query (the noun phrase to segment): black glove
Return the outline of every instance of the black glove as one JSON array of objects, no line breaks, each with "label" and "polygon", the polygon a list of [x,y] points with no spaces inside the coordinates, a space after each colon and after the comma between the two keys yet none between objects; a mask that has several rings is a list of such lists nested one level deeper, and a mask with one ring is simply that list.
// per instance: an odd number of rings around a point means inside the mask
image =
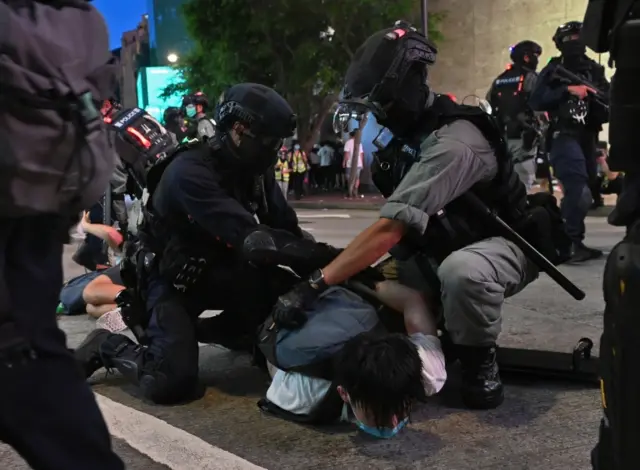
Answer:
[{"label": "black glove", "polygon": [[307,321],[305,310],[313,304],[321,292],[321,290],[313,288],[308,281],[299,282],[293,289],[279,297],[272,311],[272,318],[277,327],[292,330],[300,329]]}]

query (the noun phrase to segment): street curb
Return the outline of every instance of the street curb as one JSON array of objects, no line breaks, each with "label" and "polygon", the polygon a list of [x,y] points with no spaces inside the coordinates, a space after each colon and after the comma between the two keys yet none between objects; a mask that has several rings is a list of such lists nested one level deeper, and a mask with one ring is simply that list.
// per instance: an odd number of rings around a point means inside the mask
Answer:
[{"label": "street curb", "polygon": [[[383,204],[382,202],[378,203],[360,203],[338,202],[323,202],[319,201],[315,202],[307,201],[290,201],[289,205],[295,209],[320,210],[352,210],[375,211],[379,211]],[[595,217],[606,218],[612,211],[614,207],[608,205],[589,211],[588,216]]]}]

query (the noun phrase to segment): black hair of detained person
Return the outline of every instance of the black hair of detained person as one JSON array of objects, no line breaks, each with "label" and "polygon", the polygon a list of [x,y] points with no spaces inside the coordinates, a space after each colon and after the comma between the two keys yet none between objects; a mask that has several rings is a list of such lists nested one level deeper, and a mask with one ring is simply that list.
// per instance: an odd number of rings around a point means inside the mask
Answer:
[{"label": "black hair of detained person", "polygon": [[417,401],[425,402],[427,398],[422,371],[423,365],[416,347],[407,336],[399,333],[382,336],[370,333],[364,333],[352,339],[346,343],[337,363],[337,384],[343,387],[349,395],[352,405],[363,409],[373,420],[378,429],[390,426],[393,415],[401,419],[410,416],[413,404]]}]

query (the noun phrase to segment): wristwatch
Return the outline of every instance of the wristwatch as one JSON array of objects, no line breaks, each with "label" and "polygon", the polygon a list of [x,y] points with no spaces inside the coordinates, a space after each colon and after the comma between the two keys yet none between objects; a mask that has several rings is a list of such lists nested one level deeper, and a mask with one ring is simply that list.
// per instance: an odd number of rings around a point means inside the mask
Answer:
[{"label": "wristwatch", "polygon": [[311,273],[310,277],[309,277],[308,281],[311,287],[321,292],[325,290],[329,287],[326,283],[324,278],[324,274],[322,269],[317,269]]}]

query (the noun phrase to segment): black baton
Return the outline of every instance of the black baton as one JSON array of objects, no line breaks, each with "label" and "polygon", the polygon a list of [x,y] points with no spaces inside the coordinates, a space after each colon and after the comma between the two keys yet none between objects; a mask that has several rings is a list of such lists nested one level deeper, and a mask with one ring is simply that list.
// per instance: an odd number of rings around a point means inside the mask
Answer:
[{"label": "black baton", "polygon": [[577,300],[583,300],[586,294],[563,274],[558,270],[556,266],[552,263],[497,215],[492,211],[473,193],[467,192],[464,196],[467,201],[473,208],[486,217],[505,232],[505,237],[511,241],[522,250],[526,257],[530,259],[539,269],[547,274],[559,285],[574,298]]}]

